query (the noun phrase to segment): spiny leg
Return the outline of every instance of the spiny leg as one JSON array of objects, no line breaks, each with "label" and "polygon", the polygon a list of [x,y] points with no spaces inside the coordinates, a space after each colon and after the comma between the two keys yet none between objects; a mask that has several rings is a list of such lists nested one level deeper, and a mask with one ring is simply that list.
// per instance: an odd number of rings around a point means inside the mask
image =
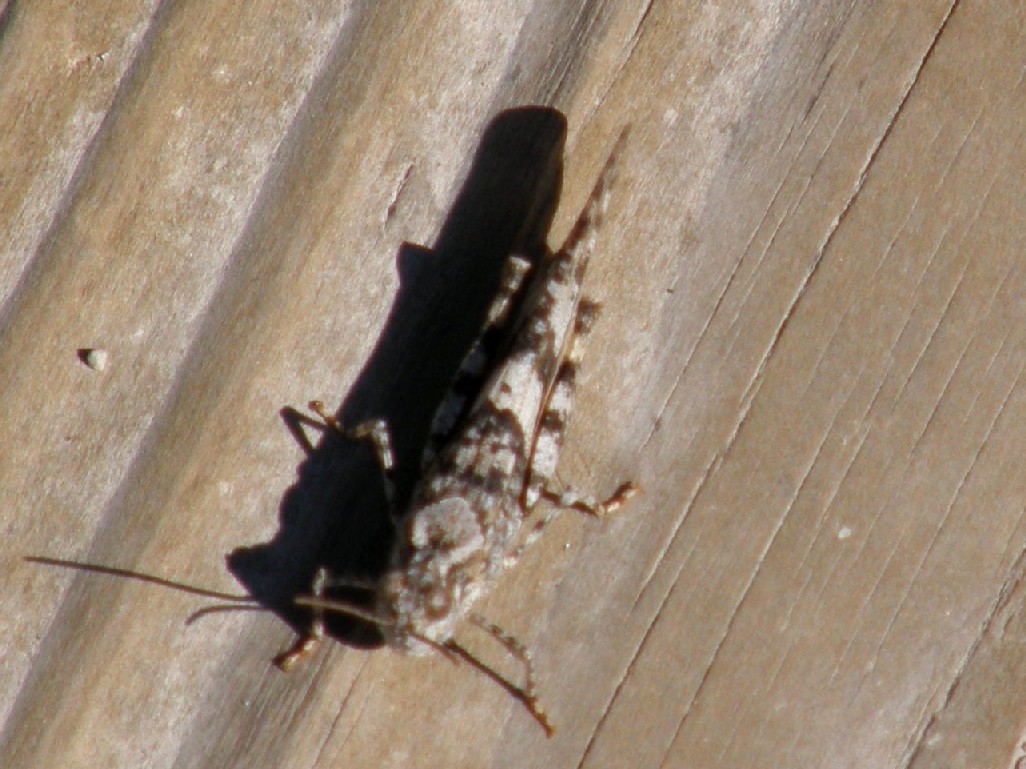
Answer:
[{"label": "spiny leg", "polygon": [[[296,641],[289,650],[277,656],[274,662],[286,673],[299,662],[316,650],[324,636],[324,609],[327,608],[378,623],[377,618],[356,607],[348,608],[340,602],[325,601],[323,592],[329,588],[354,588],[360,590],[373,590],[377,586],[364,580],[335,577],[328,578],[326,569],[320,567],[315,575],[310,599],[297,599],[297,603],[310,608],[313,612],[310,630]],[[392,441],[385,419],[373,419],[357,424],[356,428],[346,429],[336,417],[332,416],[321,401],[310,401],[310,407],[324,422],[328,428],[349,439],[370,440],[382,471],[386,502],[388,506],[389,518],[393,526],[398,526],[395,504],[395,453],[392,449]]]},{"label": "spiny leg", "polygon": [[374,591],[377,586],[373,581],[350,578],[330,578],[326,569],[322,567],[318,570],[313,583],[310,596],[302,596],[294,599],[298,605],[310,608],[313,614],[310,630],[299,638],[289,650],[275,658],[275,664],[285,672],[291,670],[295,665],[311,655],[318,647],[325,634],[324,619],[326,611],[347,615],[377,625],[382,624],[379,618],[371,611],[358,606],[350,606],[340,601],[325,599],[326,589],[339,587]]},{"label": "spiny leg", "polygon": [[[350,429],[345,428],[327,409],[321,401],[310,401],[309,406],[323,421],[328,428],[350,439],[369,439],[372,443],[383,477],[383,484],[390,520],[396,525],[394,472],[395,460],[387,424],[381,419],[370,420]],[[300,636],[289,650],[275,658],[275,664],[286,673],[317,650],[324,635],[324,606],[317,602],[324,602],[324,591],[330,587],[353,587],[361,589],[374,589],[373,585],[352,579],[328,578],[326,569],[320,568],[315,576],[311,591],[314,601],[304,604],[312,609],[313,617],[309,631]]]},{"label": "spiny leg", "polygon": [[[601,307],[598,303],[582,297],[577,305],[574,322],[562,364],[547,399],[532,451],[527,485],[523,501],[525,508],[530,510],[549,486],[555,474],[563,439],[568,422],[576,383],[576,371],[582,357],[582,342],[590,332]],[[610,191],[615,180],[619,158],[629,134],[629,126],[625,126],[618,137],[587,201],[565,242],[554,258],[578,262],[578,269],[582,272],[587,262],[587,255],[594,250],[595,237],[602,224],[608,205]]]},{"label": "spiny leg", "polygon": [[550,503],[542,516],[537,519],[531,529],[519,544],[504,560],[504,568],[511,568],[529,547],[537,541],[558,512],[564,509],[573,509],[600,518],[617,511],[627,503],[630,499],[641,491],[640,486],[630,481],[621,484],[605,501],[599,501],[592,497],[570,490],[557,489],[551,483],[538,490],[539,497]]},{"label": "spiny leg", "polygon": [[375,454],[383,475],[383,485],[390,521],[397,526],[398,514],[395,505],[395,482],[394,477],[395,457],[387,424],[383,419],[374,419],[361,423],[353,428],[346,428],[333,416],[328,411],[321,401],[310,401],[309,408],[317,413],[328,427],[349,439],[369,439],[373,446]]},{"label": "spiny leg", "polygon": [[[309,630],[304,634],[299,636],[291,648],[275,658],[274,663],[284,672],[288,672],[303,660],[311,656],[318,648],[325,634],[323,609],[313,606],[312,611],[313,615]],[[327,577],[325,569],[321,568],[317,572],[312,587],[312,594],[319,598],[323,596]]]},{"label": "spiny leg", "polygon": [[[582,357],[582,343],[590,332],[602,305],[582,296],[576,306],[574,322],[564,353],[564,358],[547,398],[532,450],[526,489],[523,501],[525,508],[530,510],[554,477],[572,405],[578,366]],[[578,273],[575,280],[578,286],[589,254],[594,250],[595,237],[602,224],[608,204],[610,191],[616,178],[618,160],[629,134],[629,126],[625,126],[618,137],[585,205],[560,251],[553,256],[554,260],[577,264]]]},{"label": "spiny leg", "polygon": [[578,305],[572,334],[564,360],[558,372],[545,404],[532,450],[525,504],[528,509],[534,506],[544,489],[554,477],[571,412],[576,386],[577,371],[582,357],[583,342],[592,328],[602,305],[583,298]]},{"label": "spiny leg", "polygon": [[[524,669],[524,685],[520,688],[489,668],[486,671],[527,707],[530,712],[546,731],[547,736],[551,737],[555,731],[537,697],[534,677],[533,660],[531,653],[520,641],[500,627],[477,613],[471,613],[469,617],[471,622],[492,636],[516,659],[521,663]],[[483,664],[478,662],[477,666],[482,668]]]},{"label": "spiny leg", "polygon": [[633,497],[640,492],[640,487],[632,482],[625,482],[619,486],[613,494],[603,501],[599,501],[592,497],[570,490],[560,490],[550,486],[545,487],[541,492],[542,497],[557,507],[574,509],[601,518],[620,509]]},{"label": "spiny leg", "polygon": [[512,565],[541,535],[544,529],[560,509],[571,508],[601,517],[618,509],[640,490],[631,482],[622,484],[609,498],[601,502],[575,491],[556,488],[553,480],[570,414],[576,385],[577,370],[582,356],[582,343],[592,328],[601,306],[583,298],[578,307],[573,336],[566,358],[558,373],[542,417],[532,456],[527,490],[525,494],[525,506],[530,510],[541,498],[553,504],[536,522],[520,544],[506,559],[506,566]]},{"label": "spiny leg", "polygon": [[488,622],[478,615],[472,614],[471,619],[503,644],[511,654],[523,662],[527,670],[527,687],[519,687],[479,659],[453,639],[442,642],[436,641],[424,635],[413,633],[413,636],[428,646],[433,647],[453,663],[464,661],[491,679],[524,705],[545,731],[547,737],[552,737],[555,731],[534,691],[533,674],[530,653],[523,645],[496,625]]},{"label": "spiny leg", "polygon": [[536,698],[536,691],[533,666],[533,659],[530,651],[520,641],[496,624],[491,622],[478,613],[473,612],[469,615],[471,622],[494,637],[498,642],[504,646],[511,655],[521,662],[524,667],[524,674],[525,680],[523,688],[525,695],[532,700]]}]

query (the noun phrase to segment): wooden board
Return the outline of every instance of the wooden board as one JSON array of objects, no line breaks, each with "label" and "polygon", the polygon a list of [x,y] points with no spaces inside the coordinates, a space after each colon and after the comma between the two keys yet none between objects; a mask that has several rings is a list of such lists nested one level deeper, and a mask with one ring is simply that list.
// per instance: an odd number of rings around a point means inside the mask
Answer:
[{"label": "wooden board", "polygon": [[[1026,479],[1026,300],[1024,245],[1026,12],[1017,2],[618,3],[96,2],[8,1],[0,12],[0,395],[0,517],[5,590],[0,595],[0,766],[479,767],[1011,767],[1021,758],[1026,722]],[[431,411],[480,323],[504,255],[518,241],[563,238],[621,127],[632,130],[587,289],[605,308],[590,342],[560,479],[600,494],[633,477],[646,495],[608,522],[562,515],[480,608],[534,650],[541,694],[559,732],[549,741],[524,709],[485,677],[440,658],[402,658],[351,624],[306,666],[286,676],[270,665],[301,621],[287,606],[321,560],[354,573],[379,569],[388,537],[373,460],[364,447],[328,440],[282,411],[320,397],[349,420],[382,415],[392,422],[407,486]],[[205,600],[157,584],[26,561],[27,555],[111,566],[258,598],[273,611],[214,614],[183,625]],[[516,669],[468,627],[466,642],[512,676]],[[106,370],[92,371],[81,358],[92,347],[110,352]]]}]

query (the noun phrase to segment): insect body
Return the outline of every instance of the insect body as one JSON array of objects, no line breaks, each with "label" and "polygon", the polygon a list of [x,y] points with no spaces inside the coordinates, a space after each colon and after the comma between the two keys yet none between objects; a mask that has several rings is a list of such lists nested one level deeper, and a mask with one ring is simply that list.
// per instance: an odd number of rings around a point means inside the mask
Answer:
[{"label": "insect body", "polygon": [[[437,414],[420,479],[404,514],[394,515],[396,541],[385,575],[374,586],[319,574],[313,596],[296,599],[299,604],[358,616],[378,625],[390,647],[416,654],[439,650],[454,659],[464,659],[490,675],[525,704],[550,735],[553,731],[535,695],[529,652],[515,639],[471,611],[473,603],[537,536],[554,509],[570,506],[598,516],[620,507],[638,489],[626,483],[602,503],[556,488],[553,478],[570,409],[582,337],[587,333],[599,307],[581,296],[582,281],[624,138],[622,133],[566,243],[557,252],[544,255],[531,275],[530,262],[518,256],[510,257],[502,287],[491,308],[483,340],[502,331],[507,341],[493,364],[482,340],[470,351],[456,380],[479,375],[485,380],[476,399],[469,403],[455,386]],[[454,640],[457,627],[468,619],[496,638],[526,669],[526,685],[518,688],[477,661]],[[317,402],[311,404],[328,424],[350,436],[372,439],[384,473],[387,499],[394,500],[391,475],[394,464],[387,427],[380,419],[346,431]],[[330,585],[373,589],[373,610],[322,598],[323,590]],[[549,502],[548,511],[525,536],[524,523],[535,512],[540,499]],[[281,660],[287,667],[316,641],[305,640]],[[320,617],[316,614],[311,640],[321,635]]]}]

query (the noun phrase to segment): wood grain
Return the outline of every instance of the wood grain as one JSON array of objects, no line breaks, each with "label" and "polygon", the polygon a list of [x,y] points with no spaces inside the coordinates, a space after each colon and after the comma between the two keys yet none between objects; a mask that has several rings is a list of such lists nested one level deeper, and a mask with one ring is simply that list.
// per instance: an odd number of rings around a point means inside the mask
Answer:
[{"label": "wood grain", "polygon": [[[1025,590],[1026,321],[1024,239],[1026,12],[1015,2],[638,3],[150,2],[7,2],[0,11],[0,394],[0,550],[7,586],[0,596],[0,765],[23,767],[409,767],[1011,767],[1021,757],[1026,710]],[[379,570],[388,539],[372,458],[364,448],[325,439],[287,410],[319,397],[349,421],[381,414],[393,423],[407,487],[432,409],[479,323],[504,254],[521,243],[563,238],[620,128],[633,127],[587,288],[605,307],[590,342],[560,478],[600,494],[633,477],[647,493],[609,522],[562,515],[481,608],[535,650],[541,694],[559,732],[549,741],[528,714],[486,678],[439,658],[408,659],[380,647],[367,629],[339,623],[336,643],[289,676],[270,665],[303,620],[288,605],[320,561],[360,574]],[[27,555],[101,564],[256,597],[267,611],[211,615],[184,626],[202,599],[140,581],[25,561]],[[109,350],[105,371],[83,365],[80,349]],[[502,666],[502,653],[468,631],[467,643]]]}]

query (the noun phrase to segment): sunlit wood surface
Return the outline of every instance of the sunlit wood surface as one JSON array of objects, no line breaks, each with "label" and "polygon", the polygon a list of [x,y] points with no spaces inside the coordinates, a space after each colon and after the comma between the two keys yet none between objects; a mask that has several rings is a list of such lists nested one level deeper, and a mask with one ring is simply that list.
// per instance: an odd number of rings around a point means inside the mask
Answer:
[{"label": "sunlit wood surface", "polygon": [[[1020,2],[455,2],[7,0],[0,13],[0,567],[0,767],[1013,767],[1020,756],[1026,712],[1026,518],[1026,194],[1026,12]],[[374,462],[365,447],[329,439],[290,412],[318,397],[349,421],[384,415],[392,424],[407,488],[431,412],[480,323],[505,253],[527,239],[561,241],[622,126],[632,130],[586,289],[605,306],[589,344],[559,478],[598,495],[633,477],[646,494],[610,520],[563,514],[479,608],[534,650],[540,694],[558,730],[550,740],[521,706],[487,678],[441,657],[403,658],[351,624],[300,669],[284,675],[270,661],[289,646],[301,617],[287,608],[320,562],[354,575],[378,570],[389,539]],[[256,598],[270,611],[214,614],[183,624],[207,599],[150,583],[23,560],[29,555],[125,569]],[[464,642],[512,677],[518,671],[495,645],[466,627]],[[82,360],[95,347],[110,354],[102,372]]]}]

